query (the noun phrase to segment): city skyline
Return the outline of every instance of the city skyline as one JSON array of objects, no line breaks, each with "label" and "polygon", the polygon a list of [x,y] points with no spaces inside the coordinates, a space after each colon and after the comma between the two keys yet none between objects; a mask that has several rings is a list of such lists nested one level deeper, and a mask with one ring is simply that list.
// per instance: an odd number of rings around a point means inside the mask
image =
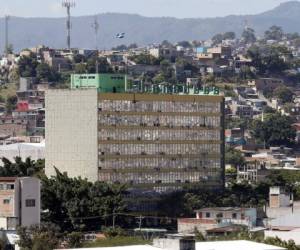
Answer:
[{"label": "city skyline", "polygon": [[[280,3],[289,2],[289,0],[263,0],[259,1],[259,4],[253,4],[253,1],[249,2],[237,0],[204,0],[200,1],[196,0],[188,0],[180,2],[176,2],[175,0],[153,0],[149,1],[127,0],[126,2],[121,0],[112,0],[108,2],[102,2],[98,0],[76,0],[77,8],[73,10],[73,15],[76,16],[90,15],[94,14],[111,12],[137,14],[154,17],[165,16],[181,18],[210,17],[215,17],[231,15],[257,14],[271,9],[279,5]],[[30,0],[20,3],[20,0],[13,0],[8,2],[4,0],[0,0],[1,7],[0,16],[8,15],[27,17],[63,17],[65,12],[61,5],[61,1],[57,0],[42,0],[44,1]]]}]

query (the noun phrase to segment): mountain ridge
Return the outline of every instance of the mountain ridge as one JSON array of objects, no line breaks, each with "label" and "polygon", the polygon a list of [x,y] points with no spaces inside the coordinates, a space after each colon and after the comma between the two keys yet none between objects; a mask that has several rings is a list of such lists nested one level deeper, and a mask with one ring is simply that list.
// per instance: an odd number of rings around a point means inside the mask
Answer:
[{"label": "mountain ridge", "polygon": [[[262,35],[264,31],[273,25],[281,25],[286,32],[300,32],[299,18],[300,8],[300,1],[291,1],[283,3],[271,10],[253,15],[231,15],[223,17],[197,18],[154,17],[147,17],[137,14],[115,13],[109,13],[99,14],[100,31],[99,34],[99,48],[104,49],[109,49],[120,44],[125,44],[136,43],[140,45],[147,45],[153,43],[158,43],[164,40],[168,40],[172,42],[187,40],[200,40],[207,39],[218,33],[229,31],[234,31],[239,35],[242,33],[245,20],[248,20],[250,26],[255,29],[258,35]],[[21,17],[11,17],[9,37],[11,42],[17,51],[27,47],[31,47],[41,44],[51,47],[58,48],[66,47],[65,28],[65,18]],[[73,17],[72,20],[73,27],[72,32],[73,47],[88,48],[95,48],[95,37],[91,25],[94,20],[94,15],[88,16]],[[0,29],[0,49],[3,50],[4,45],[4,29]],[[120,32],[126,32],[126,37],[121,40],[115,38],[115,34]],[[4,19],[0,18],[0,27],[4,27]]]}]

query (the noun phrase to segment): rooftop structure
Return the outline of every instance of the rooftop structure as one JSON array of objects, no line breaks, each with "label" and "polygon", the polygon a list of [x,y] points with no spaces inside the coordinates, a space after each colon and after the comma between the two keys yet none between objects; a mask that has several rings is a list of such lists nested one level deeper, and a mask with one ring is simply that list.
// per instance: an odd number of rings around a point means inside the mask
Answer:
[{"label": "rooftop structure", "polygon": [[126,91],[127,85],[127,77],[126,75],[118,74],[75,74],[71,75],[71,89],[90,88],[97,88],[99,93],[123,93]]}]

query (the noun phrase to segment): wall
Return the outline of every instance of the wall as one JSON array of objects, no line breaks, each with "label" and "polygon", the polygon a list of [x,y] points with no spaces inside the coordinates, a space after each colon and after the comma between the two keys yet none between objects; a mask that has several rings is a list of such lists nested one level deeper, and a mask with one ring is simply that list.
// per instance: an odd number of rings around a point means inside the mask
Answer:
[{"label": "wall", "polygon": [[98,171],[98,128],[97,116],[98,112],[97,107],[97,89],[81,89],[79,90],[47,90],[46,95],[46,174],[50,176],[55,174],[54,166],[58,168],[61,172],[67,172],[70,177],[80,177],[87,178],[91,181],[97,181]]},{"label": "wall", "polygon": [[[40,202],[41,198],[40,191],[40,180],[36,178],[21,178],[20,180],[20,184],[21,214],[21,219],[20,217],[21,226],[28,226],[40,224],[40,220],[41,206]],[[35,206],[31,207],[26,206],[26,200],[35,200]]]},{"label": "wall", "polygon": [[296,245],[300,245],[300,230],[298,229],[299,230],[288,231],[282,232],[284,231],[272,231],[266,230],[265,233],[265,237],[277,237],[284,241],[294,240],[296,244]]}]

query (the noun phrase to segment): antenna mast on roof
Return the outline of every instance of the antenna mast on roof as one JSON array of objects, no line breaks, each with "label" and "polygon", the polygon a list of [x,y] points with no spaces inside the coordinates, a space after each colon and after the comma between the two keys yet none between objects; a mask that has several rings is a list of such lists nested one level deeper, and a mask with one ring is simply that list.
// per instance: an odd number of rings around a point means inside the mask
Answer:
[{"label": "antenna mast on roof", "polygon": [[67,32],[67,46],[70,51],[71,47],[71,8],[74,8],[76,5],[74,1],[72,0],[63,0],[62,5],[63,8],[66,8],[67,12],[67,20],[66,24]]}]

